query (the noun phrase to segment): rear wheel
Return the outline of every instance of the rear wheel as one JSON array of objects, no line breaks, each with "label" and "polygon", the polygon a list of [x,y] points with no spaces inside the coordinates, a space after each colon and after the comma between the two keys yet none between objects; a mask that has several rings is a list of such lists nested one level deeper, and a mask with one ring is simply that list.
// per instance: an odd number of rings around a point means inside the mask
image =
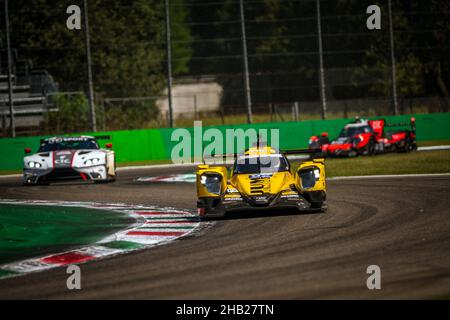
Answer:
[{"label": "rear wheel", "polygon": [[376,148],[376,144],[373,138],[372,138],[369,143],[369,154],[367,155],[374,155],[375,153]]},{"label": "rear wheel", "polygon": [[372,139],[370,139],[370,140],[362,149],[358,150],[358,154],[361,155],[373,155],[375,152],[375,141]]},{"label": "rear wheel", "polygon": [[401,141],[399,142],[396,149],[398,153],[406,153],[411,151],[411,143],[409,139],[405,139],[407,140]]}]

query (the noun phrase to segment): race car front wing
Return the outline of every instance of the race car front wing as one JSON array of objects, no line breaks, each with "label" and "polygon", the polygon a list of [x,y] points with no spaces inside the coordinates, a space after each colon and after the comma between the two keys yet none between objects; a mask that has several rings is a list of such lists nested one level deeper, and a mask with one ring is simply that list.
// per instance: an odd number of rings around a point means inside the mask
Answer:
[{"label": "race car front wing", "polygon": [[210,217],[223,216],[228,212],[237,211],[262,210],[279,209],[295,209],[299,210],[308,209],[312,206],[303,196],[297,193],[287,193],[280,192],[279,194],[271,195],[266,195],[246,197],[239,194],[226,194],[219,197],[203,197],[198,199],[197,206],[200,216],[206,216]]}]

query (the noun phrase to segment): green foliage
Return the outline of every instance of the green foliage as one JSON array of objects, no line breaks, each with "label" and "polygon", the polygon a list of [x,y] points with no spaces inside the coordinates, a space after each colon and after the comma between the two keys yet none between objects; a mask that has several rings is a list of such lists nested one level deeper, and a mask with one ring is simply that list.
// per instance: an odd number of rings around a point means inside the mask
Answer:
[{"label": "green foliage", "polygon": [[[318,99],[318,55],[316,7],[316,1],[278,0],[262,0],[258,1],[244,1],[253,104],[263,105],[273,102],[287,102]],[[370,96],[389,97],[391,93],[388,9],[386,1],[360,0],[321,1],[321,20],[324,55],[325,81],[329,85],[327,93],[330,99],[366,98]],[[392,1],[394,22],[398,91],[400,97],[408,98],[423,95],[427,96],[434,95],[448,96],[449,86],[448,32],[450,27],[448,20],[449,1],[435,0],[428,1],[408,0]],[[197,70],[205,74],[229,74],[228,78],[218,79],[224,87],[225,104],[234,105],[243,105],[241,89],[243,84],[239,78],[242,68],[239,56],[242,52],[240,39],[241,35],[239,21],[239,1],[224,0],[203,10],[201,6],[190,6],[192,20],[198,22],[218,21],[192,32],[196,38],[209,39],[206,45],[195,45],[195,56],[216,56],[204,63],[194,61]],[[381,6],[382,30],[367,30],[366,21],[369,16],[366,12],[367,7],[374,4]],[[354,71],[353,84],[349,76]],[[228,55],[236,58],[225,59]],[[237,77],[230,77],[234,72]]]},{"label": "green foliage", "polygon": [[159,113],[154,101],[139,101],[137,102],[124,102],[119,105],[116,105],[105,107],[103,129],[106,130],[116,130],[119,128],[125,128],[142,129],[150,127],[160,127],[161,123],[154,124],[157,120]]},{"label": "green foliage", "polygon": [[185,25],[188,15],[187,9],[183,6],[184,0],[173,0],[170,2],[171,6],[170,14],[171,18],[172,53],[173,73],[174,76],[181,74],[185,74],[189,72],[189,63],[193,53],[192,44],[193,39],[190,28]]},{"label": "green foliage", "polygon": [[[149,96],[160,94],[165,82],[165,21],[163,0],[136,0],[131,3],[127,1],[89,0],[88,4],[92,61],[95,91],[108,97]],[[52,75],[64,90],[84,90],[86,82],[86,64],[83,16],[82,17],[82,30],[69,30],[66,26],[67,15],[65,11],[68,6],[74,4],[80,7],[83,15],[83,0],[61,0],[56,7],[52,0],[39,0],[38,3],[32,4],[25,0],[18,0],[11,3],[11,17],[13,30],[21,30],[12,37],[13,47],[21,47],[20,58],[31,60],[35,66],[47,68]],[[182,4],[184,0],[176,0],[172,9],[172,34],[179,43],[174,44],[174,72],[186,72],[191,54],[190,43],[191,38],[189,28],[185,25],[186,11]]]},{"label": "green foliage", "polygon": [[56,111],[47,112],[44,117],[43,125],[47,133],[76,132],[84,131],[88,129],[89,117],[89,112],[88,103],[86,97],[82,94],[71,95],[71,96],[62,94],[54,96],[53,106],[58,110]]},{"label": "green foliage", "polygon": [[[166,54],[165,18],[164,2],[160,0],[135,0],[131,2],[123,0],[88,0],[90,38],[94,89],[96,96],[111,97],[129,97],[160,96],[165,86]],[[56,5],[54,0],[40,0],[32,2],[25,0],[10,1],[13,48],[20,48],[19,57],[32,62],[35,67],[47,69],[59,85],[60,91],[87,91],[87,69],[85,51],[83,0],[59,0]],[[190,43],[192,39],[189,28],[185,24],[187,14],[182,0],[173,0],[171,13],[173,44],[173,71],[175,75],[189,70],[188,65],[191,55]],[[116,120],[125,126],[116,128],[130,128],[132,124],[141,127],[147,121],[147,117],[157,115],[152,106],[147,114],[140,105],[131,105],[135,110],[122,110],[116,114]],[[81,9],[82,30],[69,30],[66,26],[67,15],[66,8],[70,5],[78,5]],[[67,128],[78,128],[69,116]],[[79,123],[87,119],[79,118]],[[83,123],[87,128],[89,123]]]},{"label": "green foliage", "polygon": [[[366,53],[369,63],[363,65],[355,69],[354,74],[354,84],[357,85],[361,82],[370,82],[369,91],[373,96],[389,96],[392,90],[391,73],[391,68],[390,59],[383,54],[379,54],[374,50],[368,50]],[[396,76],[398,93],[400,97],[412,97],[423,93],[423,67],[420,61],[417,57],[410,53],[404,56],[400,56],[396,62]]]},{"label": "green foliage", "polygon": [[[381,32],[375,36],[371,45],[365,52],[366,59],[363,64],[355,69],[353,80],[356,87],[361,83],[370,83],[369,88],[370,94],[374,96],[390,96],[392,92],[391,63],[390,49],[389,44],[390,40],[388,32]],[[399,97],[413,97],[424,93],[423,72],[423,64],[416,54],[407,49],[414,41],[411,35],[405,36],[404,32],[401,37],[394,31],[394,42],[396,65],[396,73],[397,89]],[[404,15],[396,13],[393,17],[394,30],[405,30],[411,27],[410,22]],[[385,29],[389,29],[387,17],[384,22]]]}]

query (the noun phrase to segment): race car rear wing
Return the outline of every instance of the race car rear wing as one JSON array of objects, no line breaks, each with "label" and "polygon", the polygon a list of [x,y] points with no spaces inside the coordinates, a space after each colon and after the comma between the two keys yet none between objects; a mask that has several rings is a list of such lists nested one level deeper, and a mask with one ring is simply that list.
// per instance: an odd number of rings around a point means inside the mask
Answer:
[{"label": "race car rear wing", "polygon": [[321,148],[312,148],[308,149],[298,149],[284,150],[280,152],[286,156],[289,155],[309,155],[310,160],[311,159],[324,158],[326,157],[326,153],[323,152]]},{"label": "race car rear wing", "polygon": [[410,127],[412,131],[415,131],[416,129],[415,123],[415,119],[413,116],[410,120],[410,122],[391,123],[389,123],[385,124],[385,127]]},{"label": "race car rear wing", "polygon": [[[410,127],[411,129],[411,130],[415,131],[415,118],[413,117],[411,117],[409,122],[408,122],[388,123],[385,119],[371,120],[368,121],[374,123],[378,122],[382,122],[382,126],[383,128],[402,127]],[[371,125],[372,127],[374,126],[372,125]]]},{"label": "race car rear wing", "polygon": [[45,138],[41,138],[40,141],[41,144],[52,139],[56,138],[64,140],[68,140],[74,141],[86,139],[93,138],[97,140],[110,140],[111,138],[111,136],[107,135],[99,136],[101,135],[97,136],[73,136],[75,137],[67,136],[61,136]]},{"label": "race car rear wing", "polygon": [[[279,152],[285,156],[290,155],[309,155],[310,159],[322,158],[326,156],[326,154],[322,152],[321,148],[317,148],[313,149],[299,149],[283,150]],[[226,154],[211,154],[211,155],[207,157],[203,157],[203,163],[205,164],[207,159],[216,160],[216,159],[226,161],[226,160],[235,159],[240,155],[244,154],[242,153],[230,153]]]},{"label": "race car rear wing", "polygon": [[109,135],[102,135],[104,136],[98,135],[100,136],[93,136],[95,139],[100,140],[111,140],[111,136]]}]

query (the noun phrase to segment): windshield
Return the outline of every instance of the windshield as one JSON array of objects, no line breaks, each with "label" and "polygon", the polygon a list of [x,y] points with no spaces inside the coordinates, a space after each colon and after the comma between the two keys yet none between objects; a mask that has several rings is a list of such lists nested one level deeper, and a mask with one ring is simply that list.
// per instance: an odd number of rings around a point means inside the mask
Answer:
[{"label": "windshield", "polygon": [[41,144],[38,152],[44,152],[64,150],[73,149],[86,149],[93,150],[100,149],[97,143],[94,139],[84,138],[64,138],[66,139],[59,138],[54,139],[50,139],[43,142]]},{"label": "windshield", "polygon": [[234,168],[234,172],[239,174],[262,173],[273,173],[287,171],[289,170],[289,165],[286,159],[279,155],[274,156],[258,156],[254,157],[244,156],[240,157],[235,163]]},{"label": "windshield", "polygon": [[363,126],[359,127],[349,127],[342,129],[342,130],[339,135],[339,137],[354,137],[354,136],[359,134],[371,132],[371,128],[368,126]]}]

